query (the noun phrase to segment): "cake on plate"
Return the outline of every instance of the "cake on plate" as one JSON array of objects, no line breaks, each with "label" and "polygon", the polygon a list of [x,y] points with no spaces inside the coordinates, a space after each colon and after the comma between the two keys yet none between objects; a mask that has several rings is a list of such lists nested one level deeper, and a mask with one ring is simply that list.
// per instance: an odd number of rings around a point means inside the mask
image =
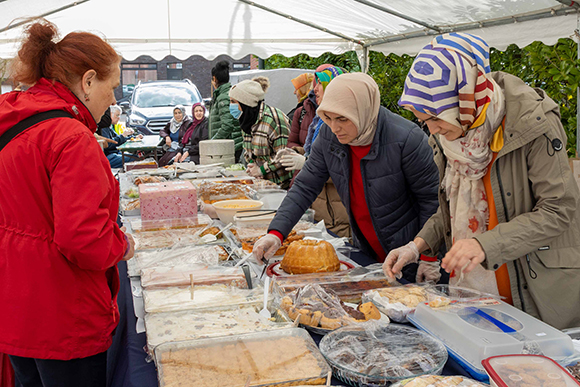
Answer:
[{"label": "cake on plate", "polygon": [[281,263],[281,269],[290,274],[301,274],[321,272],[331,272],[340,270],[340,262],[334,248],[330,243],[325,241],[305,240],[299,240],[291,243],[288,247],[285,255]]}]

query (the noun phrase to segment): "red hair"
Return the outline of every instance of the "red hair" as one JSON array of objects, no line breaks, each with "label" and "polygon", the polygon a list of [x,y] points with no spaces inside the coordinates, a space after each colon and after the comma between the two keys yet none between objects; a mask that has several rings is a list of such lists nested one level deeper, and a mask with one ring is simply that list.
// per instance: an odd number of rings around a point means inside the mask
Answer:
[{"label": "red hair", "polygon": [[13,64],[12,77],[16,85],[18,82],[28,85],[33,85],[41,78],[45,78],[58,81],[70,88],[73,84],[81,79],[85,72],[92,69],[96,71],[98,79],[102,80],[107,78],[111,73],[114,65],[120,62],[120,56],[108,43],[98,36],[87,32],[71,32],[58,42],[53,41],[58,37],[58,31],[55,25],[45,20],[30,24],[26,29],[24,41]]}]

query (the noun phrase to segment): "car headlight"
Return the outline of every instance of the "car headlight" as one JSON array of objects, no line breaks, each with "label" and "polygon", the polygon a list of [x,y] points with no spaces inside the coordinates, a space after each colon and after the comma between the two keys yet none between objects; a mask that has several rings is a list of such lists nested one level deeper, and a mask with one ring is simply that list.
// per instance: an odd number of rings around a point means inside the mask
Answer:
[{"label": "car headlight", "polygon": [[142,117],[135,114],[131,114],[129,118],[129,125],[133,126],[136,125],[143,125],[146,123],[146,119],[145,119]]}]

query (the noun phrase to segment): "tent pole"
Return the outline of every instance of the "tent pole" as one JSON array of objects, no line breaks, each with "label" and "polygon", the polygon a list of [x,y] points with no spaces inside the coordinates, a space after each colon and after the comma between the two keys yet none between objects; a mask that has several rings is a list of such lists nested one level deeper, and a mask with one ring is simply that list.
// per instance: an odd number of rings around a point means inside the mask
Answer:
[{"label": "tent pole", "polygon": [[[576,135],[577,133],[576,148],[576,156],[580,151],[580,84],[577,89],[577,102],[576,100],[577,108],[577,130]],[[577,17],[577,28],[575,33],[577,40],[577,56],[580,60],[580,10]]]}]

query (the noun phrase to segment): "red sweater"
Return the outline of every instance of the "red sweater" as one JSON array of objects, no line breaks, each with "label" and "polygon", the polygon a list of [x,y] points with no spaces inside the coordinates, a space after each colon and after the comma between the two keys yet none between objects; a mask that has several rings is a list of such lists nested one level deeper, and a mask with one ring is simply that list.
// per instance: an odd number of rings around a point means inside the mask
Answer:
[{"label": "red sweater", "polygon": [[386,256],[386,254],[381,245],[373,226],[368,206],[366,201],[361,170],[361,159],[367,155],[372,145],[366,146],[350,146],[350,167],[351,175],[349,187],[350,191],[350,209],[353,217],[356,221],[358,227],[376,254],[378,261],[383,262]]}]

